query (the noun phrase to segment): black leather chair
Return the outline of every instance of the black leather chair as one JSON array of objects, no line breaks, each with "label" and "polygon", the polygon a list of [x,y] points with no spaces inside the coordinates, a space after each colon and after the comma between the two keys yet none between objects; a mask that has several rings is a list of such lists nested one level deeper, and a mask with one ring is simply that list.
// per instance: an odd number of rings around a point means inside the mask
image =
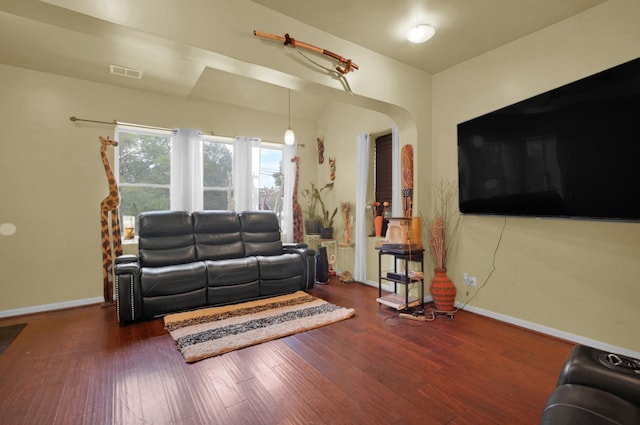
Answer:
[{"label": "black leather chair", "polygon": [[597,425],[625,424],[634,425],[640,424],[640,360],[582,345],[575,345],[560,374],[556,388],[547,400],[540,423],[544,425],[566,424]]}]

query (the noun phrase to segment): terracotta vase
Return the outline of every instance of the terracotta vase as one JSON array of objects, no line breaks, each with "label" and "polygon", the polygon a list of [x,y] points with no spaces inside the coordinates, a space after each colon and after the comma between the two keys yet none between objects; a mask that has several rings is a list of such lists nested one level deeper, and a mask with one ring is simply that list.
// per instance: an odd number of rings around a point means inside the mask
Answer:
[{"label": "terracotta vase", "polygon": [[381,237],[382,235],[383,222],[384,220],[382,215],[379,215],[374,218],[375,237]]},{"label": "terracotta vase", "polygon": [[446,268],[434,268],[435,274],[431,282],[430,290],[436,309],[443,311],[454,311],[454,304],[457,291],[455,286],[446,273]]}]

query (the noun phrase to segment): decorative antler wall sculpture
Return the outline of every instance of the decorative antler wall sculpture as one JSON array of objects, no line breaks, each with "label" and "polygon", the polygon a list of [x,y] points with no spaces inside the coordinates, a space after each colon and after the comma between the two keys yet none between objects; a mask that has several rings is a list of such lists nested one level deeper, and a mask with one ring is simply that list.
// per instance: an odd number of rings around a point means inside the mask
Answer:
[{"label": "decorative antler wall sculpture", "polygon": [[345,89],[351,94],[353,94],[345,75],[352,71],[359,69],[358,65],[356,64],[350,59],[345,58],[331,51],[295,39],[290,37],[288,33],[284,35],[284,37],[259,31],[254,30],[254,35],[263,38],[281,42],[294,48],[298,47],[304,49],[327,56],[341,63],[333,69],[322,66],[308,57],[298,50],[298,52],[306,59],[315,65],[330,73],[341,81]]}]

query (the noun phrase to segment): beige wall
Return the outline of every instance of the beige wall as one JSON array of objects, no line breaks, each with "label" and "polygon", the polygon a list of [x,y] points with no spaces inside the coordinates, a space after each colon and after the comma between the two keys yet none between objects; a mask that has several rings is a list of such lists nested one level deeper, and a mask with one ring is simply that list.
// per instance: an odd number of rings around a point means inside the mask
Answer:
[{"label": "beige wall", "polygon": [[[99,301],[102,296],[102,256],[100,246],[100,201],[109,193],[106,178],[100,158],[98,136],[113,137],[113,126],[70,122],[69,116],[108,121],[116,120],[170,128],[181,127],[197,128],[223,135],[245,135],[262,137],[267,140],[280,140],[287,121],[283,116],[211,103],[192,101],[89,82],[0,65],[0,113],[3,118],[0,128],[0,193],[4,194],[0,207],[0,223],[14,223],[18,229],[13,236],[0,236],[0,316],[53,304],[58,307],[74,302]],[[304,147],[299,147],[300,165],[300,188],[309,187],[310,181],[328,182],[328,157],[337,157],[337,174],[335,188],[328,197],[328,206],[332,208],[344,200],[355,201],[355,138],[357,134],[391,127],[393,121],[384,114],[349,105],[333,104],[318,123],[292,119],[297,139]],[[317,135],[326,135],[325,164],[318,167],[316,140]],[[339,215],[336,222],[341,240],[342,222]]]},{"label": "beige wall", "polygon": [[[640,318],[640,224],[566,220],[483,217],[465,216],[460,230],[458,242],[449,271],[458,288],[458,302],[465,302],[475,295],[469,305],[485,311],[582,337],[640,352],[640,341],[637,337]],[[584,13],[438,74],[433,77],[432,179],[443,178],[457,180],[456,124],[640,56],[640,1],[613,0]],[[492,274],[484,287],[468,292],[462,283],[463,272],[477,276],[479,287]],[[491,274],[496,247],[495,271]]]},{"label": "beige wall", "polygon": [[[333,103],[325,112],[318,122],[318,133],[325,136],[325,163],[317,167],[317,180],[321,183],[329,181],[328,157],[336,158],[336,177],[334,188],[326,194],[327,205],[331,210],[343,202],[350,202],[352,206],[352,216],[355,216],[355,206],[357,174],[356,151],[356,139],[359,134],[366,133],[373,133],[385,130],[390,130],[393,124],[392,120],[383,114],[344,104]],[[335,222],[336,226],[334,236],[338,241],[342,241],[344,228],[342,216],[339,212]],[[355,233],[355,221],[353,231]]]},{"label": "beige wall", "polygon": [[[99,155],[98,137],[113,134],[109,125],[75,125],[68,120],[70,115],[99,120],[117,120],[170,128],[189,127],[224,135],[253,135],[268,140],[280,140],[285,121],[282,116],[186,99],[192,86],[201,83],[188,79],[198,75],[198,69],[186,74],[184,85],[166,87],[175,97],[158,95],[23,70],[0,65],[0,111],[3,115],[0,130],[0,188],[4,198],[0,204],[0,223],[15,223],[19,229],[14,236],[0,236],[0,314],[25,308],[97,298],[102,294],[99,222],[99,202],[106,194],[107,186]],[[187,14],[177,2],[173,13],[165,6],[160,14],[151,2],[145,1],[127,4],[127,15],[111,15],[109,10],[81,2],[74,4],[86,13],[155,36],[190,46],[181,52],[187,61],[275,84],[324,96],[379,112],[378,116],[392,117],[400,130],[402,143],[429,144],[430,94],[431,76],[321,31],[311,31],[318,44],[353,54],[361,68],[376,71],[352,73],[348,78],[356,95],[347,96],[337,81],[320,72],[310,72],[307,64],[273,53],[277,46],[265,45],[250,34],[266,22],[275,27],[286,27],[294,34],[309,35],[309,26],[246,0],[233,2],[212,1],[201,5],[212,13]],[[350,125],[344,133],[337,123],[317,131],[318,123],[291,119],[297,138],[308,147],[299,149],[302,188],[327,170],[316,168],[315,138],[330,128],[329,139],[337,141],[336,135],[352,133],[357,126]],[[340,156],[343,166],[353,160],[348,153]],[[330,141],[328,154],[339,146]],[[158,25],[166,19],[172,20],[170,25]],[[335,196],[348,196],[339,189]],[[212,26],[210,17],[216,15],[216,23]],[[74,257],[72,265],[67,262],[70,255]],[[230,34],[235,42],[228,43]]]},{"label": "beige wall", "polygon": [[[222,105],[203,103],[99,84],[0,65],[0,194],[0,223],[14,223],[18,229],[13,236],[0,236],[0,312],[102,297],[102,256],[100,246],[100,201],[109,193],[106,178],[100,158],[98,137],[114,136],[113,126],[93,124],[75,124],[68,120],[70,116],[109,121],[116,119],[123,121],[171,128],[180,127],[196,128],[224,135],[243,134],[273,140],[281,139],[286,120],[281,116]],[[299,140],[315,141],[316,129],[315,122],[292,121]],[[312,159],[301,153],[303,158],[301,183],[315,177]]]}]

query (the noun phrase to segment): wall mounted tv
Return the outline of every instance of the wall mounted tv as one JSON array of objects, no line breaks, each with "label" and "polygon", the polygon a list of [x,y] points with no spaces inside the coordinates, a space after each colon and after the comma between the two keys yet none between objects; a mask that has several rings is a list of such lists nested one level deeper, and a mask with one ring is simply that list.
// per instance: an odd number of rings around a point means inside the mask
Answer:
[{"label": "wall mounted tv", "polygon": [[640,58],[634,60],[468,121],[458,124],[459,205],[461,214],[549,217],[634,221],[640,220]]}]

